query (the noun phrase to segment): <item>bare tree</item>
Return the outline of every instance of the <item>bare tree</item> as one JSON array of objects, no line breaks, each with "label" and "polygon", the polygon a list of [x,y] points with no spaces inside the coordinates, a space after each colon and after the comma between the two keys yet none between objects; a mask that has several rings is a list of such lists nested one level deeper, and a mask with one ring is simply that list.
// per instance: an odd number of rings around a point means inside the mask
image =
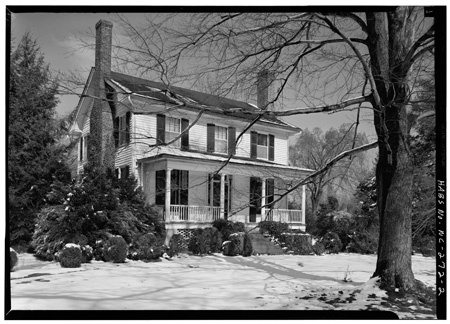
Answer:
[{"label": "bare tree", "polygon": [[[320,128],[316,127],[312,131],[305,129],[291,148],[290,153],[290,160],[294,165],[314,170],[318,170],[322,168],[341,152],[351,149],[355,143],[358,147],[369,142],[364,134],[358,133],[355,138],[354,133],[354,125],[343,124],[337,129],[333,128],[324,133]],[[307,185],[310,193],[310,198],[312,214],[309,221],[314,222],[316,218],[319,204],[326,189],[333,187],[335,191],[344,188],[354,190],[356,186],[365,176],[365,168],[366,160],[363,152],[348,159],[344,159],[337,163],[330,169],[314,178],[312,182]]]},{"label": "bare tree", "polygon": [[[140,75],[159,80],[169,87],[176,82],[184,86],[207,85],[216,94],[230,96],[239,95],[241,100],[251,99],[255,93],[253,84],[259,71],[268,70],[273,73],[275,90],[270,104],[255,112],[246,112],[254,116],[250,126],[264,116],[279,116],[366,109],[373,111],[373,121],[378,140],[377,191],[380,225],[380,235],[377,266],[373,276],[380,276],[384,287],[390,289],[410,290],[416,286],[411,267],[411,210],[413,177],[407,121],[407,107],[415,88],[415,80],[432,70],[434,59],[434,24],[423,16],[423,8],[409,7],[393,7],[387,12],[352,13],[348,12],[250,13],[161,14],[149,16],[144,24],[135,26],[123,16],[118,17],[126,41],[116,42],[115,58],[123,67]],[[375,147],[370,144],[341,153],[312,176],[326,171],[338,160],[351,153]],[[278,109],[266,109],[273,103]],[[296,185],[310,181],[310,176]],[[217,108],[204,108],[204,112]]]}]

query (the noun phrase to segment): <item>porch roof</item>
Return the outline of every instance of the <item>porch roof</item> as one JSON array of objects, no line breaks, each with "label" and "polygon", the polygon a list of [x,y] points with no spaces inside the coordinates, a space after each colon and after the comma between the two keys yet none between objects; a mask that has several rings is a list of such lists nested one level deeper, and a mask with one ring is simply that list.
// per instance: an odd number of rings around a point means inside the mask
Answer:
[{"label": "porch roof", "polygon": [[[211,162],[215,164],[228,162],[228,157],[198,152],[186,151],[171,147],[158,147],[158,154],[151,156],[145,156],[137,160],[137,163],[149,163],[164,157],[180,160],[192,161]],[[271,162],[258,161],[242,158],[238,158],[232,157],[226,165],[235,166],[241,166],[254,167],[274,170],[278,170],[281,172],[286,171],[290,173],[301,173],[305,175],[312,173],[314,170],[292,166],[278,164]]]}]

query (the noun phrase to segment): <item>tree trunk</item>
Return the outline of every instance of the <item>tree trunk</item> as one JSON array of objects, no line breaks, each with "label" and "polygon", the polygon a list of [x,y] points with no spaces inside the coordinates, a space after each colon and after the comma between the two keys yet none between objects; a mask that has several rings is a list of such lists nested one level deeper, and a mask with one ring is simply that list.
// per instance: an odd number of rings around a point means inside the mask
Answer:
[{"label": "tree trunk", "polygon": [[398,288],[404,291],[413,289],[415,285],[414,277],[411,266],[412,243],[411,232],[412,191],[413,177],[412,166],[409,155],[404,148],[397,152],[397,165],[395,169],[387,165],[387,154],[380,149],[380,158],[377,165],[378,201],[380,220],[380,230],[377,265],[373,276],[381,276],[382,289],[393,289]]}]

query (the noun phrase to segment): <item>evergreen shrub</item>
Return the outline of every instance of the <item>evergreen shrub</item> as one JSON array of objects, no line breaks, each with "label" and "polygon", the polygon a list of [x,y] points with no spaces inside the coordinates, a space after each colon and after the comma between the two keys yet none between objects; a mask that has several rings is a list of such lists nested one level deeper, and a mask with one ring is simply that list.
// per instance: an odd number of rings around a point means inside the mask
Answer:
[{"label": "evergreen shrub", "polygon": [[242,254],[244,257],[251,256],[253,251],[253,249],[250,235],[247,233],[245,233],[243,243],[243,249]]},{"label": "evergreen shrub", "polygon": [[287,247],[287,251],[293,251],[297,255],[307,255],[314,254],[313,247],[311,243],[311,238],[308,234],[287,233],[283,233],[278,237],[278,241],[283,247]]},{"label": "evergreen shrub", "polygon": [[184,238],[181,234],[174,234],[171,238],[169,244],[168,251],[167,249],[167,254],[171,257],[178,255],[184,252],[186,252],[186,247],[185,249],[186,244],[186,240]]},{"label": "evergreen shrub", "polygon": [[194,230],[194,234],[189,243],[188,248],[192,253],[202,255],[210,253],[215,253],[220,251],[222,244],[221,236],[217,228],[213,227],[207,228],[198,228]]},{"label": "evergreen shrub", "polygon": [[260,233],[262,234],[266,233],[277,238],[283,233],[289,231],[289,225],[286,223],[271,221],[261,221],[258,225]]},{"label": "evergreen shrub", "polygon": [[66,268],[77,268],[81,266],[82,260],[82,254],[81,250],[79,246],[74,244],[67,244],[62,250],[59,254],[59,258],[61,267]]},{"label": "evergreen shrub", "polygon": [[330,233],[325,234],[320,241],[324,246],[325,247],[325,251],[330,254],[335,254],[341,252],[342,248],[342,243],[339,237],[336,233],[332,232],[328,232]]},{"label": "evergreen shrub", "polygon": [[10,248],[10,271],[12,271],[14,267],[18,264],[18,255],[16,251],[14,249]]},{"label": "evergreen shrub", "polygon": [[245,224],[241,222],[235,222],[228,220],[222,219],[218,219],[214,221],[213,220],[212,226],[217,229],[220,233],[221,235],[221,239],[223,242],[228,241],[231,234],[239,232],[244,232],[245,230]]},{"label": "evergreen shrub", "polygon": [[163,249],[163,243],[161,238],[157,236],[152,233],[148,233],[140,236],[137,240],[135,250],[136,254],[133,253],[132,259],[146,261],[150,261],[159,259],[162,255],[164,250]]},{"label": "evergreen shrub", "polygon": [[323,244],[319,242],[316,242],[313,246],[313,250],[316,255],[321,255],[325,253],[325,248]]},{"label": "evergreen shrub", "polygon": [[120,236],[111,236],[105,243],[103,250],[103,259],[107,262],[120,263],[124,263],[126,259],[128,250],[128,246],[125,240]]},{"label": "evergreen shrub", "polygon": [[361,231],[363,232],[353,234],[351,237],[351,240],[346,249],[348,252],[352,253],[369,254],[373,254],[377,252],[378,242],[378,234],[370,231]]}]

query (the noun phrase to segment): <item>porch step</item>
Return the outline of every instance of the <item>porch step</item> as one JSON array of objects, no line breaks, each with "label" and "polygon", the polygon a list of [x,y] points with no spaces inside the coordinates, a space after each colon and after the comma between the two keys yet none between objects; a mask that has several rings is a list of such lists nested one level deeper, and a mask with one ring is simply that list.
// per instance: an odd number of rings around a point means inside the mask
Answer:
[{"label": "porch step", "polygon": [[249,234],[251,238],[253,250],[254,252],[259,254],[278,255],[283,254],[283,251],[281,247],[276,245],[272,242],[271,243],[270,238],[266,237],[258,232],[253,231],[249,233]]}]

